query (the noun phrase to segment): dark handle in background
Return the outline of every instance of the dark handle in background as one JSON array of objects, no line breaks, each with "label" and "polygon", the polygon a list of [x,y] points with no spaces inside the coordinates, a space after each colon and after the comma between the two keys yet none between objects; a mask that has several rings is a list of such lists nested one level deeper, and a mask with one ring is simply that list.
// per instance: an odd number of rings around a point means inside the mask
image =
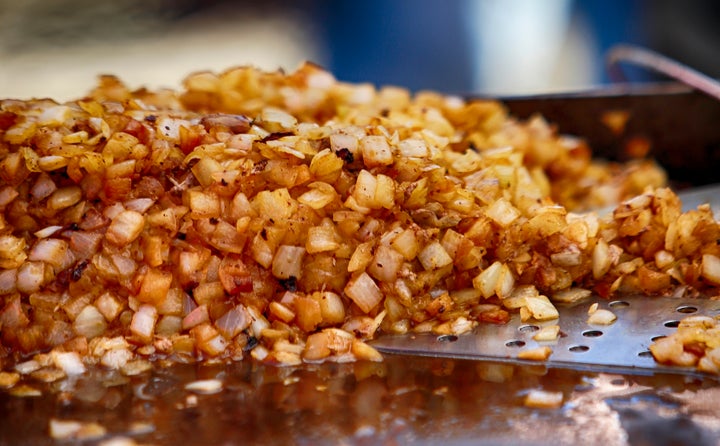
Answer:
[{"label": "dark handle in background", "polygon": [[[632,144],[649,143],[649,150],[641,155],[653,158],[667,170],[670,179],[678,185],[699,185],[718,182],[720,166],[720,83],[672,60],[642,48],[622,46],[611,50],[608,57],[610,71],[617,79],[621,72],[618,63],[627,62],[648,68],[673,78],[680,82],[649,84],[620,83],[590,91],[507,98],[502,99],[511,114],[523,119],[539,113],[556,126],[561,133],[582,137],[590,144],[596,156],[613,160],[627,160],[634,157]],[[607,125],[613,115],[627,118],[621,126]]]}]

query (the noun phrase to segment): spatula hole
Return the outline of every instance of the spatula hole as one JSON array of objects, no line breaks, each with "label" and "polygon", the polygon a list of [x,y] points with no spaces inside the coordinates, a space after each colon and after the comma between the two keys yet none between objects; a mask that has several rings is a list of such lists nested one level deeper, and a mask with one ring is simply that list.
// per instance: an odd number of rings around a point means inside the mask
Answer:
[{"label": "spatula hole", "polygon": [[679,325],[680,321],[678,320],[669,320],[671,321],[667,321],[663,324],[665,327],[672,328],[677,328]]},{"label": "spatula hole", "polygon": [[651,338],[651,341],[654,342],[655,342],[666,337],[665,335],[659,335]]},{"label": "spatula hole", "polygon": [[523,325],[518,328],[519,331],[523,333],[528,333],[535,332],[539,330],[539,327],[535,325]]},{"label": "spatula hole", "polygon": [[524,341],[520,340],[512,340],[507,342],[504,344],[508,347],[513,347],[513,348],[517,347],[521,347],[525,346],[526,343]]},{"label": "spatula hole", "polygon": [[587,330],[582,333],[583,336],[592,338],[597,337],[599,337],[603,335],[603,332],[599,330]]},{"label": "spatula hole", "polygon": [[629,307],[630,303],[626,301],[620,300],[616,300],[618,301],[613,301],[608,304],[610,308],[616,309],[620,309]]},{"label": "spatula hole", "polygon": [[437,341],[440,342],[454,342],[458,340],[458,336],[450,334],[451,335],[441,335],[437,337]]},{"label": "spatula hole", "polygon": [[577,345],[569,347],[569,351],[575,353],[580,353],[588,351],[590,348],[590,347],[583,345]]},{"label": "spatula hole", "polygon": [[638,357],[646,358],[650,358],[652,357],[652,353],[648,350],[646,350],[638,353]]},{"label": "spatula hole", "polygon": [[697,312],[698,310],[696,307],[687,305],[688,306],[679,306],[676,310],[677,312],[686,314],[693,313]]}]

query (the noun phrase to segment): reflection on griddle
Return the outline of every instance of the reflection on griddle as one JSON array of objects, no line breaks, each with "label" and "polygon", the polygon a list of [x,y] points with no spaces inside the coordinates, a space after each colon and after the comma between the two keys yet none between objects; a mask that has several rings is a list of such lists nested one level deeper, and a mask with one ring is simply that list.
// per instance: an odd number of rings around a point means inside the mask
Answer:
[{"label": "reflection on griddle", "polygon": [[[139,444],[404,444],[412,442],[420,444],[510,444],[531,441],[535,444],[625,444],[629,434],[645,439],[642,420],[647,418],[649,430],[661,419],[686,427],[673,432],[680,441],[688,434],[700,439],[719,434],[720,429],[708,419],[720,420],[720,409],[711,405],[701,411],[691,408],[694,395],[717,391],[715,380],[690,380],[675,376],[633,377],[491,363],[391,356],[381,363],[327,364],[285,368],[265,367],[247,362],[209,366],[175,366],[131,378],[99,370],[82,377],[44,385],[29,378],[27,384],[43,392],[41,397],[18,397],[0,393],[0,444],[47,444],[50,420],[97,422],[108,432],[101,440],[123,436]],[[563,406],[556,409],[536,409],[523,406],[524,396],[534,389],[563,393]],[[202,379],[219,379],[224,390],[214,395],[199,395],[185,390],[186,383]]]}]

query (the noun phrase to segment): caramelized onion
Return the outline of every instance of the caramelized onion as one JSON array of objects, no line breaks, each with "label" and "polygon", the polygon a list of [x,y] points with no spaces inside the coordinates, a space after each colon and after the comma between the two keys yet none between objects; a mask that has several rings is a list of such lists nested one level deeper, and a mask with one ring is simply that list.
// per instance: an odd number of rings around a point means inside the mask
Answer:
[{"label": "caramelized onion", "polygon": [[249,326],[251,322],[251,318],[244,306],[238,305],[227,312],[216,321],[216,325],[219,331],[228,339],[232,339]]},{"label": "caramelized onion", "polygon": [[[78,354],[58,357],[64,371],[37,374],[47,380],[80,370],[76,358],[136,375],[152,367],[146,357],[168,360],[222,360],[247,356],[253,360],[294,366],[304,361],[380,360],[380,354],[363,341],[381,332],[463,334],[480,323],[505,323],[515,311],[524,319],[549,320],[557,317],[554,300],[576,301],[593,292],[608,296],[616,292],[716,294],[720,281],[720,227],[708,206],[683,214],[678,197],[662,187],[665,175],[650,160],[610,165],[592,160],[590,148],[580,139],[561,136],[541,116],[525,121],[509,117],[501,104],[491,101],[466,101],[429,92],[417,93],[340,82],[316,66],[306,64],[293,73],[267,73],[245,66],[217,75],[207,72],[189,76],[181,91],[131,91],[117,80],[106,80],[83,100],[59,104],[50,100],[0,101],[0,277],[2,348],[11,357],[38,350]],[[704,370],[720,370],[719,352],[687,330],[678,344],[659,345],[657,358],[674,363],[689,363],[688,352]],[[578,212],[624,199],[606,218]]]}]

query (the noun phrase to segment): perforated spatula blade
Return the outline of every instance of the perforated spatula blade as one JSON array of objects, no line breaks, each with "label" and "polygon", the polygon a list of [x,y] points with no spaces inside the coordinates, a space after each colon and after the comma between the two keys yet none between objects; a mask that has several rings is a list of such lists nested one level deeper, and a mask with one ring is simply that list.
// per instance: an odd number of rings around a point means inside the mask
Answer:
[{"label": "perforated spatula blade", "polygon": [[[521,351],[548,346],[553,350],[548,359],[540,363],[551,367],[568,368],[582,370],[637,374],[669,373],[693,375],[702,375],[694,368],[661,365],[655,361],[648,348],[657,337],[666,336],[674,331],[682,318],[694,314],[713,316],[720,314],[720,301],[713,300],[665,297],[627,296],[611,301],[593,295],[583,301],[568,305],[555,304],[560,314],[559,319],[545,322],[522,322],[518,314],[514,314],[509,322],[503,325],[481,324],[470,333],[458,336],[446,335],[436,335],[429,333],[381,336],[371,344],[382,353],[483,360],[521,364],[539,362],[517,359]],[[593,303],[614,313],[618,317],[611,325],[592,325],[588,323],[588,310]],[[561,335],[556,341],[546,342],[533,340],[534,336],[544,325],[560,324]]]}]

